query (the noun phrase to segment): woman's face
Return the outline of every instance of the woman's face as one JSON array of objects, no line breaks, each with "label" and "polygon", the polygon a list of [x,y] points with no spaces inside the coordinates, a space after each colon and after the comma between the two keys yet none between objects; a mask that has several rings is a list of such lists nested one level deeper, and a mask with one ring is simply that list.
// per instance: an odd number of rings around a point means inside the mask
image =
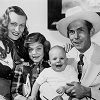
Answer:
[{"label": "woman's face", "polygon": [[40,61],[43,59],[44,55],[44,51],[43,46],[41,43],[37,42],[29,44],[29,50],[28,48],[29,54],[29,56],[31,60],[35,63],[41,62]]},{"label": "woman's face", "polygon": [[21,15],[17,15],[15,12],[11,12],[9,15],[10,19],[8,25],[8,37],[13,40],[17,40],[20,36],[21,37],[22,34],[25,28],[26,22],[26,17]]}]

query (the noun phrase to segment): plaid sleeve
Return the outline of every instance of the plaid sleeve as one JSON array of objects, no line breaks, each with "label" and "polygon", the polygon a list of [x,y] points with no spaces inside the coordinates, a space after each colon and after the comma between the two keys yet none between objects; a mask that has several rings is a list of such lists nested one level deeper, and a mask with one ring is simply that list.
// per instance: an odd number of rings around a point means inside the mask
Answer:
[{"label": "plaid sleeve", "polygon": [[13,99],[14,98],[18,95],[19,95],[21,91],[19,91],[23,89],[21,89],[22,83],[21,78],[22,80],[23,67],[22,65],[17,65],[14,72],[14,77],[13,77],[11,91]]}]

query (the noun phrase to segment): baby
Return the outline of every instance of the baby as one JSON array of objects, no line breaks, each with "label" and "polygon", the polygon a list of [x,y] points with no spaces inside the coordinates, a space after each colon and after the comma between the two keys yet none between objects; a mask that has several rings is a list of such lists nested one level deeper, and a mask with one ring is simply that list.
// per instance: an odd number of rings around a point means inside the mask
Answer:
[{"label": "baby", "polygon": [[66,52],[63,47],[57,45],[53,47],[52,47],[50,51],[49,52],[49,61],[48,61],[51,67],[47,68],[46,68],[41,72],[39,76],[36,80],[32,88],[32,92],[31,95],[28,100],[35,100],[36,96],[38,91],[40,90],[40,96],[42,100],[51,100],[56,97],[58,96],[59,98],[59,96],[62,97],[63,100],[68,100],[69,97],[64,93],[67,85],[66,84],[74,81],[78,82],[77,75],[77,74],[72,66],[68,65],[67,66],[68,58],[66,58]]}]

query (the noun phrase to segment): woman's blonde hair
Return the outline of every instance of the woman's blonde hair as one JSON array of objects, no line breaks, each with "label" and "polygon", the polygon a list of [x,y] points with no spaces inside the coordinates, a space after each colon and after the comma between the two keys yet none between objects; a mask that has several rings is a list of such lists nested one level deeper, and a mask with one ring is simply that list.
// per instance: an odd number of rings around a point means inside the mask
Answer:
[{"label": "woman's blonde hair", "polygon": [[[14,12],[18,15],[21,15],[26,17],[26,21],[27,19],[27,15],[25,13],[20,7],[16,6],[10,6],[12,7],[8,7],[8,8],[0,19],[0,33],[3,37],[7,36],[8,32],[7,34],[8,29],[8,25],[10,20],[10,16],[8,15],[12,12]],[[26,37],[26,36],[28,33],[26,25],[23,33],[22,36],[22,37]]]}]

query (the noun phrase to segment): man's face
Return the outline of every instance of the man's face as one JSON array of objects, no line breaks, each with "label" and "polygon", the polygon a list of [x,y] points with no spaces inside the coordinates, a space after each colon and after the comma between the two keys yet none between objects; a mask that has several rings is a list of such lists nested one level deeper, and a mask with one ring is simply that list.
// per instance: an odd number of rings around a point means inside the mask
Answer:
[{"label": "man's face", "polygon": [[8,24],[8,37],[12,39],[13,40],[17,40],[22,34],[25,28],[26,22],[26,17],[21,15],[18,15],[14,12],[12,12],[9,14],[10,20]]},{"label": "man's face", "polygon": [[88,30],[84,20],[78,20],[74,21],[71,23],[70,24],[68,27],[68,30],[69,38],[71,41],[74,47],[81,52],[84,52],[90,47],[91,43],[90,34]]}]

